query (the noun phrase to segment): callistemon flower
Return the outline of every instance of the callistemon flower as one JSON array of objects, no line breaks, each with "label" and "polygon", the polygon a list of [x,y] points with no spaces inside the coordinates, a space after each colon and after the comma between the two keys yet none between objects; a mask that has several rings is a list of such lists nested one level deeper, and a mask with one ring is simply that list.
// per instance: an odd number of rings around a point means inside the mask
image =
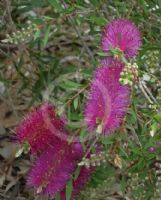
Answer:
[{"label": "callistemon flower", "polygon": [[123,53],[126,58],[130,58],[134,57],[137,53],[138,50],[141,45],[141,40],[140,33],[138,29],[135,25],[135,24],[130,21],[126,19],[116,19],[118,20],[113,20],[110,24],[105,27],[103,33],[101,43],[102,49],[104,52],[108,52],[111,51],[111,48],[114,48]]},{"label": "callistemon flower", "polygon": [[[84,187],[88,182],[89,181],[92,174],[94,170],[94,168],[92,167],[89,168],[85,167],[81,167],[79,176],[78,176],[76,180],[73,180],[73,189],[72,193],[71,198],[72,199],[79,194],[79,193]],[[65,189],[61,192],[60,196],[61,196],[60,200],[66,200],[66,193]]]},{"label": "callistemon flower", "polygon": [[105,134],[109,134],[117,129],[120,125],[124,118],[128,108],[130,93],[130,89],[125,85],[121,85],[120,81],[119,83],[120,74],[123,68],[123,64],[120,62],[113,62],[113,64],[109,66],[110,65],[104,65],[98,68],[95,73],[95,76],[92,81],[88,99],[86,104],[85,113],[85,120],[87,125],[92,132],[95,128],[97,132]]},{"label": "callistemon flower", "polygon": [[26,117],[21,123],[17,129],[16,132],[17,132],[16,139],[19,143],[25,143],[29,144],[31,151],[31,153],[40,153],[45,150],[48,146],[53,145],[60,140],[61,137],[64,136],[65,130],[65,126],[64,121],[57,116],[55,110],[54,106],[48,103],[45,103],[40,106],[36,108],[26,116]]},{"label": "callistemon flower", "polygon": [[57,193],[58,192],[62,191],[68,181],[71,177],[77,166],[78,161],[81,159],[83,151],[80,143],[73,143],[69,144],[65,141],[61,141],[53,146],[54,147],[49,147],[37,160],[29,173],[28,178],[28,185],[34,188],[37,192],[37,193],[41,193],[52,196],[54,198]]}]

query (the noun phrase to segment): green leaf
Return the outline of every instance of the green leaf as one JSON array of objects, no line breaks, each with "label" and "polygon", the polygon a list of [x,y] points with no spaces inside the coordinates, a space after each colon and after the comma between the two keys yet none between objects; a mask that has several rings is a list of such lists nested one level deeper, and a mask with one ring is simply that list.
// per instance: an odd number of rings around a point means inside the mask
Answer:
[{"label": "green leaf", "polygon": [[62,11],[61,2],[58,0],[48,0],[49,4],[55,8],[58,12]]},{"label": "green leaf", "polygon": [[114,135],[112,135],[108,136],[109,137],[105,136],[101,137],[101,140],[102,144],[106,145],[111,144],[115,143],[114,142]]},{"label": "green leaf", "polygon": [[[81,127],[83,122],[81,120],[79,121],[75,122],[77,121],[71,122],[69,122],[68,127],[73,128],[77,128]],[[74,118],[73,116],[73,120],[76,118],[78,119],[78,115],[77,117]],[[70,120],[72,117],[71,116],[71,112],[70,115]]]},{"label": "green leaf", "polygon": [[146,7],[147,2],[144,0],[140,0],[138,1],[141,6],[144,10],[145,14],[148,15],[148,11],[149,13],[147,6]]},{"label": "green leaf", "polygon": [[66,200],[70,200],[71,198],[72,193],[73,189],[73,187],[72,180],[71,180],[67,183],[66,188]]},{"label": "green leaf", "polygon": [[89,20],[97,25],[102,26],[104,26],[107,22],[107,21],[104,17],[98,16],[91,16]]},{"label": "green leaf", "polygon": [[33,39],[35,40],[40,37],[40,30],[37,30],[35,34],[34,35]]},{"label": "green leaf", "polygon": [[61,198],[60,197],[60,193],[58,193],[55,198],[55,200],[60,200]]},{"label": "green leaf", "polygon": [[77,98],[79,97],[75,98],[73,103],[74,105],[74,109],[77,110],[78,106],[79,98]]},{"label": "green leaf", "polygon": [[111,53],[103,52],[97,52],[98,57],[99,56],[104,56],[102,57],[107,56],[111,56],[112,54]]},{"label": "green leaf", "polygon": [[77,168],[74,174],[74,180],[76,180],[80,174],[80,169],[82,168],[78,167]]},{"label": "green leaf", "polygon": [[126,152],[123,148],[124,147],[120,147],[120,150],[123,156],[126,156],[126,158],[129,158],[128,154]]},{"label": "green leaf", "polygon": [[46,4],[45,0],[31,0],[30,2],[30,6],[31,4],[32,8],[37,7],[41,7],[46,5]]},{"label": "green leaf", "polygon": [[86,130],[82,129],[81,130],[79,136],[81,144],[84,150],[86,148],[84,140],[85,142],[87,135],[87,134]]},{"label": "green leaf", "polygon": [[154,119],[158,122],[160,122],[161,120],[161,113],[160,113],[156,115],[155,114]]},{"label": "green leaf", "polygon": [[158,126],[158,122],[157,122],[153,120],[152,124],[150,128],[150,135],[153,137],[155,134],[157,130]]},{"label": "green leaf", "polygon": [[123,194],[125,194],[126,188],[126,180],[125,176],[122,176],[121,183],[121,190]]},{"label": "green leaf", "polygon": [[45,32],[45,36],[43,42],[43,47],[45,47],[47,45],[49,37],[50,29],[51,31],[50,25],[47,29],[46,34]]},{"label": "green leaf", "polygon": [[103,181],[108,179],[109,181],[110,177],[114,177],[115,176],[114,173],[115,175],[115,170],[111,165],[107,163],[107,165],[106,166],[102,166],[98,167],[94,173],[92,175],[89,185],[94,188],[95,188],[99,185],[102,184]]},{"label": "green leaf", "polygon": [[70,89],[71,90],[76,90],[80,88],[81,86],[81,84],[74,82],[70,80],[66,80],[59,84],[60,88],[61,87],[68,90]]}]

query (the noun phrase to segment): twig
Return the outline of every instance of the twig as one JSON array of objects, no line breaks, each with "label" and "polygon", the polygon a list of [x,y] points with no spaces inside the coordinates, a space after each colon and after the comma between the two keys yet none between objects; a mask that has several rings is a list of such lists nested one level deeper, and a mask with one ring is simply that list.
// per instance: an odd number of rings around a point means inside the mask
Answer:
[{"label": "twig", "polygon": [[132,132],[132,134],[135,140],[139,145],[141,148],[142,146],[142,145],[137,134],[136,133],[134,129]]},{"label": "twig", "polygon": [[0,50],[1,57],[2,56],[8,57],[8,54],[1,49]]},{"label": "twig", "polygon": [[79,93],[80,94],[86,89],[90,86],[89,85],[88,83],[86,86],[81,89],[73,96],[64,104],[64,107],[71,103],[78,95],[79,97]]},{"label": "twig", "polygon": [[92,148],[97,142],[99,138],[100,134],[96,134],[96,137],[92,143],[87,150],[87,151],[84,156],[83,158],[86,158],[90,152]]},{"label": "twig", "polygon": [[[84,40],[84,39],[81,34],[80,30],[78,28],[75,24],[75,21],[72,16],[68,16],[68,18],[70,22],[73,26],[77,34],[81,40],[82,43],[86,51],[89,55],[93,61],[95,61],[94,57],[91,51],[88,46],[87,46],[85,41]],[[66,10],[68,7],[68,6],[64,0],[61,0],[61,1],[65,8]],[[94,65],[93,66],[94,68]]]},{"label": "twig", "polygon": [[11,12],[11,1],[9,0],[4,0],[4,1],[6,5],[6,9],[8,17],[8,20],[9,28],[11,28],[11,30],[16,31],[16,28],[14,23],[12,19]]},{"label": "twig", "polygon": [[[18,115],[16,110],[12,99],[7,87],[6,86],[6,90],[10,103],[11,106],[17,120],[18,120]],[[1,71],[0,73],[3,78],[3,75]]]},{"label": "twig", "polygon": [[0,43],[0,47],[8,50],[11,49],[12,50],[13,49],[17,49],[17,45],[13,44]]},{"label": "twig", "polygon": [[10,198],[9,196],[9,200],[15,200],[18,194],[20,187],[20,183],[18,178],[18,181],[15,185],[12,192]]},{"label": "twig", "polygon": [[8,57],[10,56],[6,53],[10,53],[8,52],[16,50],[19,48],[16,46],[17,45],[11,44],[0,43],[0,49],[1,53],[7,57]]},{"label": "twig", "polygon": [[158,112],[160,112],[161,110],[160,109],[160,105],[159,104],[151,92],[146,85],[144,81],[140,80],[139,81],[139,87],[146,98],[148,100],[150,104],[156,104],[158,107],[159,108],[155,110]]},{"label": "twig", "polygon": [[145,90],[142,84],[142,82],[143,81],[139,80],[139,87],[142,92],[146,98],[149,102],[151,104],[153,104],[153,102],[148,95]]},{"label": "twig", "polygon": [[155,103],[158,104],[158,103],[150,91],[146,85],[147,84],[143,81],[142,80],[142,84],[148,94]]},{"label": "twig", "polygon": [[[161,18],[155,14],[151,12],[151,15],[155,21],[156,20],[161,23]],[[154,19],[155,18],[155,19]]]}]

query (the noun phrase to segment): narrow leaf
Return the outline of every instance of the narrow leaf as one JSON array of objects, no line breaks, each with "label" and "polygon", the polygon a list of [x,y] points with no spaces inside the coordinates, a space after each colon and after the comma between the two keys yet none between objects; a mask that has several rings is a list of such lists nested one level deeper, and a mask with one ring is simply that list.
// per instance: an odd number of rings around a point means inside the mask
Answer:
[{"label": "narrow leaf", "polygon": [[71,198],[73,188],[72,181],[71,179],[67,184],[66,187],[66,200],[70,200]]}]

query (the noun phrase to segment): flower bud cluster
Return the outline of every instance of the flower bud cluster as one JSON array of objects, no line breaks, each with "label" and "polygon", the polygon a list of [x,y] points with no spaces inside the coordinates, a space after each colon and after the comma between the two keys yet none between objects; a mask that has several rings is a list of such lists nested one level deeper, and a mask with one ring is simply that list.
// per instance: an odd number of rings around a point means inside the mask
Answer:
[{"label": "flower bud cluster", "polygon": [[[151,8],[149,10],[150,12],[159,10],[160,8],[161,7],[157,4],[155,5]],[[148,6],[149,6],[149,5],[148,4]]]},{"label": "flower bud cluster", "polygon": [[100,166],[102,163],[106,163],[108,158],[108,156],[107,152],[101,152],[98,154],[92,154],[91,153],[90,158],[83,158],[82,161],[77,165],[82,166],[86,166],[87,168],[92,167]]},{"label": "flower bud cluster", "polygon": [[36,34],[39,30],[38,26],[35,24],[30,22],[28,26],[26,28],[22,28],[22,29],[12,33],[13,34],[8,35],[10,34],[7,34],[7,38],[2,41],[2,42],[7,43],[15,44],[16,45],[22,43],[26,43],[30,41],[33,37],[34,34],[35,36],[35,32]]},{"label": "flower bud cluster", "polygon": [[129,63],[126,65],[125,66],[123,70],[120,74],[120,76],[121,76],[119,80],[121,84],[122,83],[123,85],[127,85],[132,86],[133,82],[137,80],[138,76],[138,66],[135,62],[134,64]]},{"label": "flower bud cluster", "polygon": [[149,104],[148,107],[153,110],[156,110],[158,106],[155,104]]},{"label": "flower bud cluster", "polygon": [[136,173],[132,174],[130,173],[128,174],[129,176],[128,184],[127,184],[129,188],[129,191],[130,189],[132,194],[138,193],[137,194],[139,195],[135,196],[135,199],[145,199],[147,191],[146,193],[146,191],[147,187],[146,189],[147,182],[149,182],[149,178],[148,176],[144,176],[144,179],[142,176],[142,179],[139,175],[139,173]]},{"label": "flower bud cluster", "polygon": [[161,159],[160,161],[159,157],[155,163],[155,169],[156,171],[155,170],[156,174],[156,195],[157,197],[161,197]]},{"label": "flower bud cluster", "polygon": [[[82,192],[84,198],[81,199],[85,199],[86,196],[86,199],[91,200],[96,200],[105,199],[105,197],[107,197],[108,192],[109,194],[110,187],[109,189],[109,184],[113,183],[112,182],[112,180],[108,179],[105,180],[95,188],[86,188],[88,189]],[[108,184],[108,188],[107,186]]]}]

